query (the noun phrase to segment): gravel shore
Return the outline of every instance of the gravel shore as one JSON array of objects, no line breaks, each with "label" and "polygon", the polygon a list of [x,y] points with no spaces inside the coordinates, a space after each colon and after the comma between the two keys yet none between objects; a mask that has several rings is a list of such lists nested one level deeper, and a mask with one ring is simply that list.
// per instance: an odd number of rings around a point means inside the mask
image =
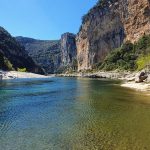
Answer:
[{"label": "gravel shore", "polygon": [[31,73],[25,72],[10,71],[7,72],[2,72],[2,77],[3,75],[2,80],[9,79],[17,79],[20,78],[18,79],[25,78],[48,78],[52,76],[48,76]]},{"label": "gravel shore", "polygon": [[123,81],[124,82],[120,85],[123,87],[131,88],[136,90],[143,91],[150,91],[150,74],[148,74],[148,79],[141,83],[136,83],[135,81],[139,72],[124,72],[126,71],[122,72],[113,71],[107,72],[103,72],[99,71],[101,72],[89,73],[81,73],[65,74],[60,74],[56,76],[71,77],[81,77],[85,78],[83,77],[94,78],[103,78],[119,80]]}]

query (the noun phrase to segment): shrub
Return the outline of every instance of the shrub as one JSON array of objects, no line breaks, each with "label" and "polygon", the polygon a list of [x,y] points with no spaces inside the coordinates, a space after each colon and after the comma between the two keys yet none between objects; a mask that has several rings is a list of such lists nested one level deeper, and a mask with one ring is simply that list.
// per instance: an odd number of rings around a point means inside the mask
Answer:
[{"label": "shrub", "polygon": [[148,47],[150,47],[150,35],[144,35],[143,37],[139,39],[139,40],[136,44],[136,49],[140,50],[144,50]]},{"label": "shrub", "polygon": [[134,52],[133,49],[133,44],[128,42],[124,44],[119,48],[114,50],[108,54],[108,55],[105,60],[103,64],[103,69],[108,71],[111,70],[117,69],[124,70],[134,70],[134,69],[136,65],[135,66],[135,61],[137,57]]},{"label": "shrub", "polygon": [[121,46],[121,47],[114,50],[109,53],[105,59],[103,63],[99,68],[99,69],[103,69],[108,71],[117,69],[124,70],[129,70],[133,71],[137,69],[140,70],[144,68],[145,67],[150,64],[150,35],[144,35],[137,43],[133,44],[129,42],[127,42]]},{"label": "shrub", "polygon": [[25,68],[17,68],[17,71],[22,72],[27,72],[27,69]]},{"label": "shrub", "polygon": [[136,62],[138,67],[138,70],[141,70],[145,68],[150,66],[150,54],[146,56],[140,56],[137,60]]},{"label": "shrub", "polygon": [[13,66],[10,61],[6,58],[4,58],[4,63],[6,67],[9,71],[14,70],[13,67]]}]

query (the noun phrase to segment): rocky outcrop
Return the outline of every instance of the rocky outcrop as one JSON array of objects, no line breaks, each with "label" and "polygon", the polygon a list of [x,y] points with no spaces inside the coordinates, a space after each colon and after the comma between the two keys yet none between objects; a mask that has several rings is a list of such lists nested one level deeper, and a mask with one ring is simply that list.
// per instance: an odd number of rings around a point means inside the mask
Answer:
[{"label": "rocky outcrop", "polygon": [[20,44],[24,46],[26,50],[29,54],[34,60],[37,64],[44,68],[47,73],[56,73],[59,68],[61,64],[61,57],[60,40],[40,40],[24,37],[16,37],[16,39]]},{"label": "rocky outcrop", "polygon": [[77,36],[71,33],[66,33],[62,35],[61,38],[61,45],[62,65],[65,66],[70,66],[74,63],[73,62],[76,58],[77,51],[76,48],[76,42],[75,37]]},{"label": "rocky outcrop", "polygon": [[26,68],[27,71],[30,72],[44,74],[44,72],[42,68],[37,65],[27,53],[24,48],[24,47],[21,46],[4,28],[0,27],[0,62],[0,69],[7,70],[17,70],[19,68]]},{"label": "rocky outcrop", "polygon": [[101,63],[109,52],[115,48],[117,48],[121,46],[125,41],[129,41],[133,43],[135,42],[141,37],[145,34],[150,34],[150,1],[148,0],[141,0],[143,1],[137,0],[100,0],[88,13],[88,14],[83,17],[83,22],[82,24],[79,32],[76,39],[77,47],[78,69],[79,70],[83,70],[92,69],[93,65]]}]

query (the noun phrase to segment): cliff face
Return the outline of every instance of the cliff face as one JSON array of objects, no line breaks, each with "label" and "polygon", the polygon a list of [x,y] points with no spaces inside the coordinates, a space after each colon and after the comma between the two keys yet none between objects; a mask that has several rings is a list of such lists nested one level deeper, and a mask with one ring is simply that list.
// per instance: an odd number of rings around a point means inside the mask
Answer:
[{"label": "cliff face", "polygon": [[35,63],[32,59],[27,53],[24,48],[25,47],[20,46],[20,45],[4,28],[0,27],[0,57],[2,62],[1,63],[0,69],[8,70],[13,68],[13,69],[17,70],[17,68],[25,68],[28,70],[26,71],[37,73],[44,74],[44,71],[37,65]]},{"label": "cliff face", "polygon": [[29,54],[34,60],[37,64],[44,68],[47,73],[56,73],[59,68],[61,64],[61,57],[60,44],[60,40],[38,40],[30,38],[24,37],[16,37],[16,39],[20,44],[24,46],[26,50]]},{"label": "cliff face", "polygon": [[74,64],[74,60],[76,57],[76,48],[75,39],[75,35],[71,33],[66,33],[62,35],[60,40],[38,40],[30,38],[22,37],[16,37],[16,39],[21,45],[25,47],[26,50],[33,59],[37,64],[44,68],[47,73],[57,73],[63,71],[69,66],[72,67],[73,62]]},{"label": "cliff face", "polygon": [[62,59],[62,65],[64,66],[68,66],[72,65],[73,62],[76,58],[77,51],[76,48],[76,41],[75,39],[76,37],[77,36],[71,33],[66,33],[62,35],[61,38],[61,49],[62,57],[61,55]]},{"label": "cliff face", "polygon": [[145,34],[150,34],[150,1],[148,0],[141,0],[143,1],[137,0],[101,0],[99,3],[90,10],[88,14],[83,17],[83,22],[81,26],[81,28],[76,38],[77,48],[78,70],[91,69],[94,65],[99,63],[103,61],[106,56],[112,49],[117,48],[121,46],[123,42],[127,41],[131,41],[133,43],[135,42],[141,37]]}]

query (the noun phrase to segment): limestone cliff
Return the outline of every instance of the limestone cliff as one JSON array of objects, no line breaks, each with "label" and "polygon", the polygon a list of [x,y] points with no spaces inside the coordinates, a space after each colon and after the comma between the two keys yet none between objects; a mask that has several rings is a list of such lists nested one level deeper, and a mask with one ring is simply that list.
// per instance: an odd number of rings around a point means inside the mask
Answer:
[{"label": "limestone cliff", "polygon": [[77,47],[78,69],[78,70],[91,69],[95,63],[96,64],[97,64],[104,60],[105,56],[112,50],[121,46],[122,43],[126,41],[131,41],[132,43],[136,42],[139,38],[145,34],[150,34],[150,1],[148,0],[101,0],[83,17],[83,21],[79,32],[76,39]]},{"label": "limestone cliff", "polygon": [[62,35],[60,40],[40,40],[24,37],[16,37],[16,39],[21,45],[25,47],[26,50],[33,59],[37,64],[44,68],[47,73],[59,73],[63,71],[67,68],[70,67],[74,67],[74,61],[76,57],[76,52],[75,35],[71,33],[66,33]]},{"label": "limestone cliff", "polygon": [[62,61],[62,65],[65,66],[72,66],[74,62],[76,59],[77,50],[76,49],[76,41],[75,39],[76,37],[77,36],[71,33],[66,33],[62,35],[61,38],[61,52],[62,56],[61,54]]}]

